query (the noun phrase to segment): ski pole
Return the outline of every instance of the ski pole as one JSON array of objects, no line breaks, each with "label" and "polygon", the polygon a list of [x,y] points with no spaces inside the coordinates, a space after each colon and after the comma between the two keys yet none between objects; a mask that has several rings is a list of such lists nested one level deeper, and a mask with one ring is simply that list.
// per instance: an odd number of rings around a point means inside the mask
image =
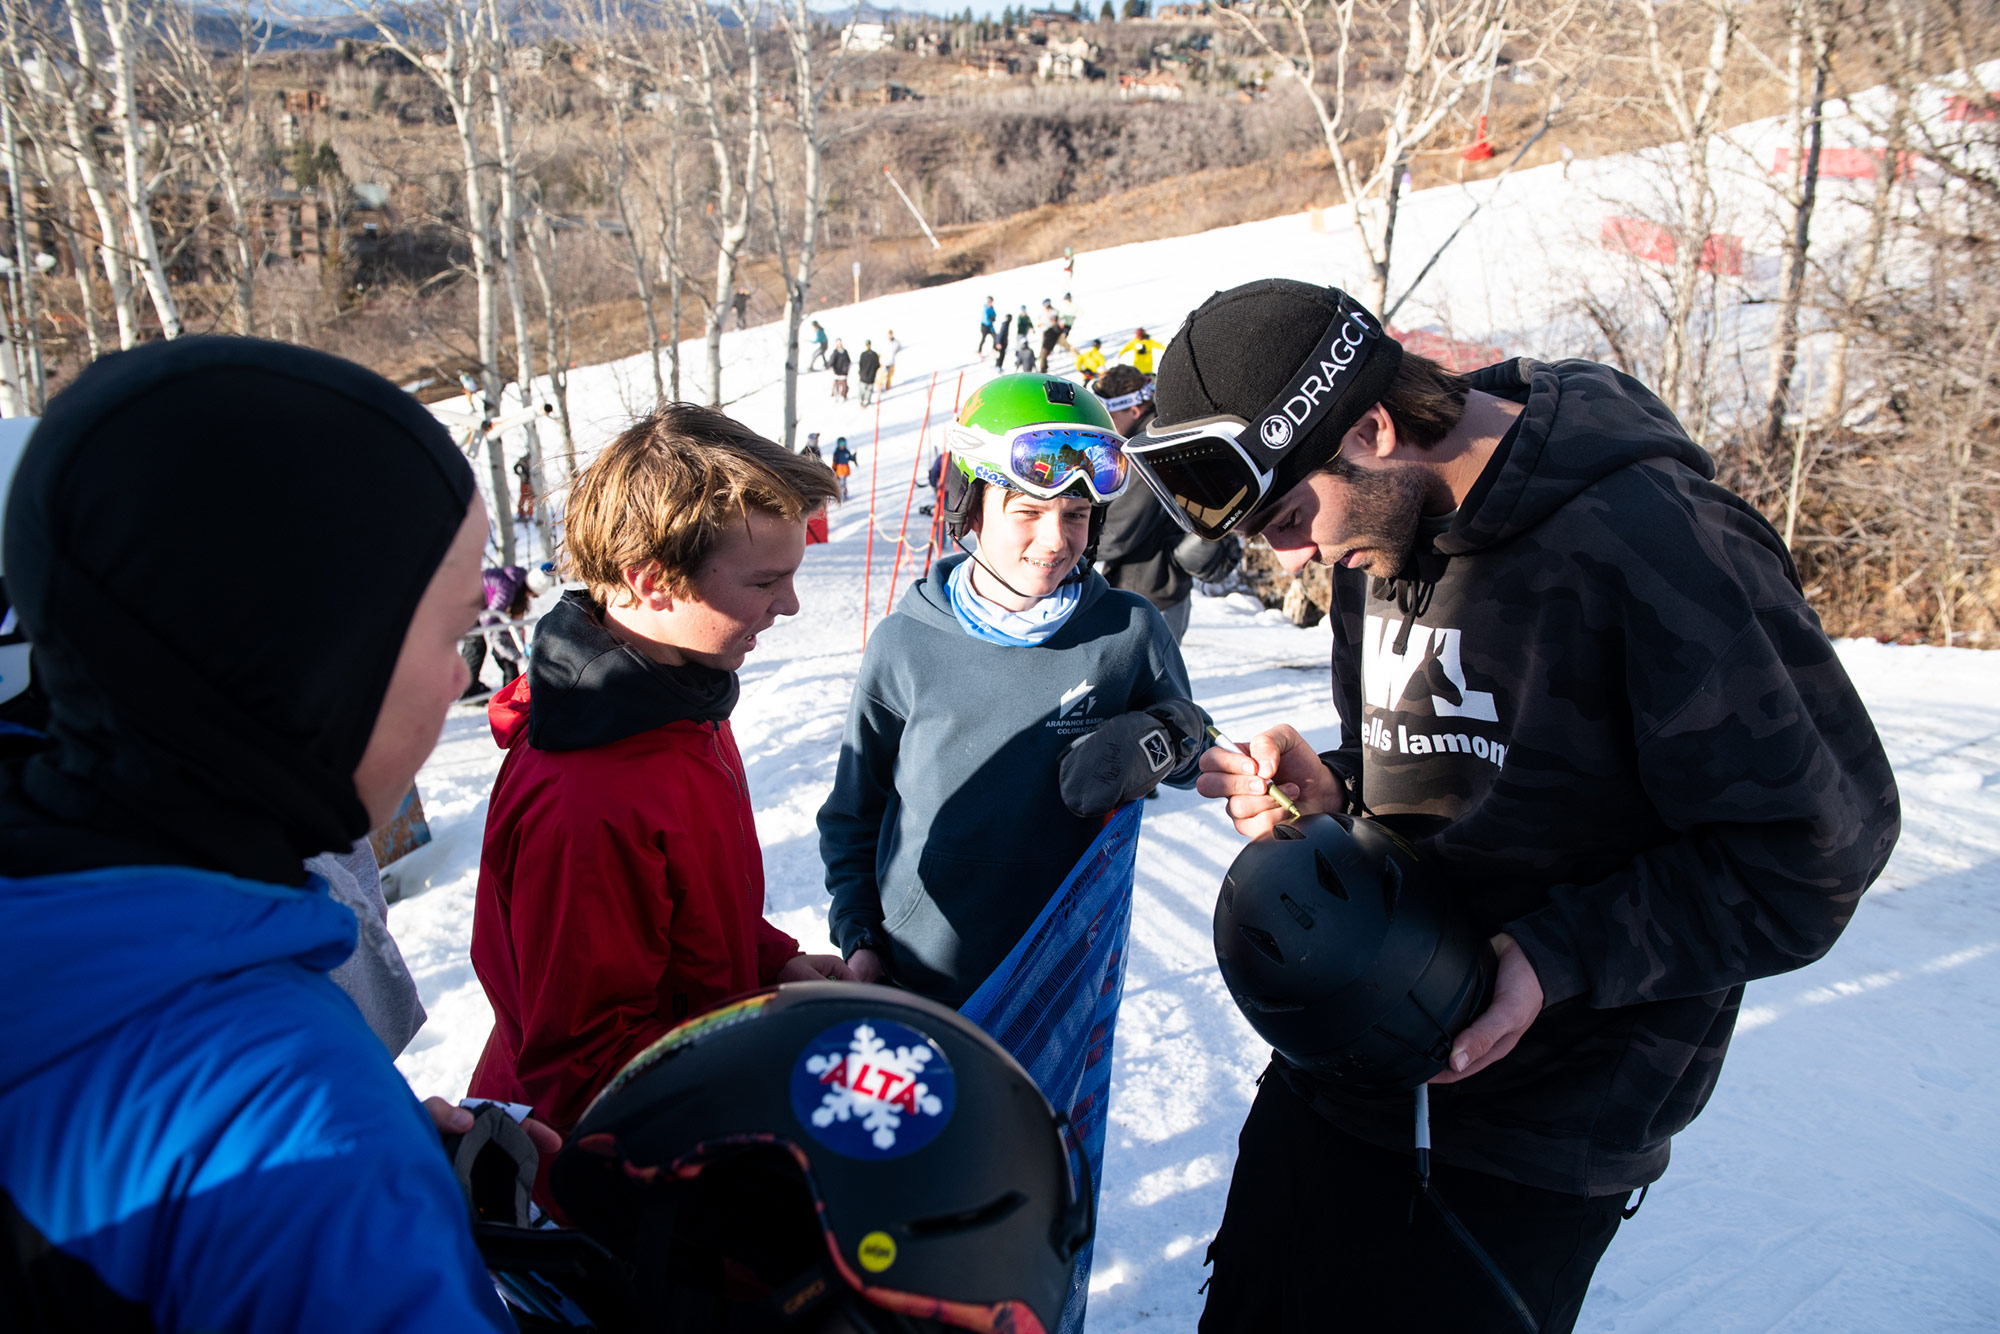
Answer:
[{"label": "ski pole", "polygon": [[869,533],[865,549],[864,568],[864,607],[862,629],[862,647],[865,652],[867,638],[872,586],[872,560],[876,507],[876,487],[879,475],[881,396],[875,398],[874,438],[872,447],[869,516]]},{"label": "ski pole", "polygon": [[1415,1091],[1416,1134],[1415,1139],[1418,1192],[1432,1204],[1449,1230],[1486,1277],[1495,1294],[1510,1311],[1526,1334],[1537,1334],[1541,1325],[1490,1254],[1445,1202],[1430,1178],[1431,1141],[1428,1088],[1428,1083],[1418,1085]]},{"label": "ski pole", "polygon": [[893,612],[893,603],[900,574],[900,569],[907,546],[907,524],[913,501],[914,490],[922,458],[937,375],[934,370],[927,393],[925,411],[915,455],[898,538],[896,557],[892,571],[891,585],[885,604],[885,616]]},{"label": "ski pole", "polygon": [[[1281,792],[1274,779],[1266,781],[1266,793],[1289,813],[1287,823],[1303,818],[1303,812],[1288,798]],[[1251,754],[1246,747],[1229,739],[1211,724],[1206,730],[1208,735],[1217,745],[1230,748],[1247,757]]]}]

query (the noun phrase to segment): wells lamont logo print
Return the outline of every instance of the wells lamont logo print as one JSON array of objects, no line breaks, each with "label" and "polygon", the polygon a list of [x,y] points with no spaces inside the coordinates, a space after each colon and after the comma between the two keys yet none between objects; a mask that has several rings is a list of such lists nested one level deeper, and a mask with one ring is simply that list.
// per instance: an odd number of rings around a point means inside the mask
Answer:
[{"label": "wells lamont logo print", "polygon": [[949,1061],[925,1034],[889,1020],[865,1020],[829,1029],[799,1056],[790,1085],[794,1113],[814,1139],[844,1156],[871,1159],[899,1158],[932,1142],[950,1120],[955,1100],[955,1082]]}]

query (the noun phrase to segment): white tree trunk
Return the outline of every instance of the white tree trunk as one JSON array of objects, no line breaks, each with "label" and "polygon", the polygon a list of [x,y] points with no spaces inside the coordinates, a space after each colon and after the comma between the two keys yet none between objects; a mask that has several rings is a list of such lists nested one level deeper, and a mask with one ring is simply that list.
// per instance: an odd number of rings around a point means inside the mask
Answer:
[{"label": "white tree trunk", "polygon": [[96,251],[107,278],[119,332],[120,349],[137,346],[139,335],[135,295],[128,278],[120,217],[111,200],[115,188],[109,168],[102,160],[91,128],[81,114],[93,87],[104,77],[78,0],[64,0],[82,82],[75,90],[56,89],[54,97],[60,107],[66,141],[61,148],[75,167],[98,224],[99,234]]},{"label": "white tree trunk", "polygon": [[732,149],[724,107],[729,81],[722,49],[725,34],[705,10],[696,16],[698,53],[701,72],[698,93],[707,123],[716,170],[716,216],[719,225],[713,299],[707,311],[706,340],[709,402],[718,408],[723,402],[721,382],[721,339],[734,292],[740,252],[749,235],[757,184],[761,175],[763,144],[763,96],[758,39],[760,5],[754,0],[746,10],[737,0],[731,0],[731,11],[737,16],[745,47],[745,76],[741,91],[748,122],[740,155]]},{"label": "white tree trunk", "polygon": [[[154,184],[148,177],[136,95],[139,34],[134,31],[131,0],[99,0],[114,58],[114,118],[118,125],[123,153],[123,202],[133,257],[151,298],[164,337],[171,339],[183,333],[178,303],[166,273],[151,212]],[[165,153],[168,126],[156,126]]]},{"label": "white tree trunk", "polygon": [[816,241],[824,209],[823,152],[818,116],[822,87],[815,81],[812,49],[813,25],[805,0],[791,0],[790,11],[780,10],[780,19],[790,43],[794,80],[794,122],[800,137],[803,165],[800,188],[801,226],[795,265],[787,285],[784,319],[786,334],[782,444],[789,450],[794,449],[798,422],[798,389],[801,327],[805,318],[816,261]]},{"label": "white tree trunk", "polygon": [[[522,216],[518,159],[507,76],[508,35],[496,0],[484,0],[487,41],[485,56],[490,106],[495,135],[501,209],[496,230],[498,258],[516,341],[516,385],[522,409],[528,414],[523,430],[529,468],[528,481],[533,498],[532,523],[540,537],[544,560],[554,558],[539,432],[535,415],[533,338],[530,330],[518,257],[518,240]],[[508,522],[511,527],[513,510],[510,506]]]}]

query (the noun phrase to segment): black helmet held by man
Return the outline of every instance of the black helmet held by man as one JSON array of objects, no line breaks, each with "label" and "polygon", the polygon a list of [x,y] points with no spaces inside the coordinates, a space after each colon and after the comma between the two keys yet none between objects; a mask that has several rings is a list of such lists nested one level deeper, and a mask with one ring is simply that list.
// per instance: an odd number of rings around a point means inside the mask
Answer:
[{"label": "black helmet held by man", "polygon": [[1274,828],[1246,845],[1224,878],[1214,917],[1214,942],[1222,977],[1247,1021],[1292,1066],[1311,1075],[1349,1085],[1391,1090],[1408,1090],[1447,1069],[1452,1040],[1491,999],[1496,964],[1492,947],[1428,877],[1409,846],[1387,828],[1365,817],[1316,814]]}]

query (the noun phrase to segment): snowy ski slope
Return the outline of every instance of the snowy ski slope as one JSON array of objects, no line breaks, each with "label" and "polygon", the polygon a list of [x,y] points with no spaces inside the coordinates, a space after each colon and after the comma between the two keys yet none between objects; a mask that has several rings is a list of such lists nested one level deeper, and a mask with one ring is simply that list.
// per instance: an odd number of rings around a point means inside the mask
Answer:
[{"label": "snowy ski slope", "polygon": [[[2000,1041],[2000,653],[1843,644],[1902,782],[1906,826],[1895,860],[1829,958],[1802,972],[1753,984],[1719,1091],[1597,1273],[1580,1328],[1611,1331],[1848,1331],[1993,1329],[2000,1318],[2000,1076],[1989,1061]],[[1240,843],[1218,807],[1170,790],[1147,809],[1127,994],[1119,1035],[1091,1330],[1192,1329],[1200,1311],[1203,1250],[1222,1212],[1237,1132],[1265,1057],[1214,972],[1208,928],[1215,889]],[[802,382],[803,428],[862,447],[851,502],[833,512],[831,544],[810,548],[799,582],[803,614],[767,633],[746,667],[736,722],[764,844],[771,916],[813,949],[826,940],[814,814],[831,783],[840,726],[860,657],[870,494],[877,502],[870,614],[881,616],[913,465],[926,463],[955,397],[993,372],[971,356],[980,299],[991,292],[1005,310],[1065,291],[1056,262],[816,312],[853,353],[893,327],[907,348],[878,415],[829,402],[824,371]],[[1630,156],[1522,171],[1507,181],[1395,322],[1404,329],[1428,324],[1517,353],[1571,350],[1577,292],[1629,281],[1632,262],[1596,245],[1602,216],[1644,212],[1656,173]],[[400,1064],[418,1093],[462,1093],[491,1021],[467,957],[480,832],[498,755],[478,710],[458,709],[420,782],[436,841],[400,868],[406,898],[390,914],[432,1017]],[[1337,222],[1318,232],[1300,215],[1077,256],[1078,331],[1115,347],[1138,324],[1164,340],[1209,292],[1264,275],[1356,282],[1355,242]],[[1326,629],[1298,630],[1242,597],[1197,600],[1185,650],[1198,699],[1238,738],[1286,720],[1326,746],[1338,731],[1328,696]],[[1743,127],[1715,152],[1727,179],[1726,229],[1748,239],[1747,285],[1774,282],[1773,228],[1762,183],[1779,136],[1768,123]],[[769,325],[725,337],[725,389],[738,416],[775,435],[782,329]],[[639,358],[576,371],[571,388],[582,447],[595,448],[641,405],[651,377]],[[1473,192],[1451,187],[1411,195],[1399,224],[1399,261],[1410,274],[1466,213]],[[1839,196],[1864,187],[1831,182],[1823,237],[1856,221]],[[687,385],[699,384],[699,344],[688,344]],[[911,550],[897,585],[905,591],[923,555]]]}]

